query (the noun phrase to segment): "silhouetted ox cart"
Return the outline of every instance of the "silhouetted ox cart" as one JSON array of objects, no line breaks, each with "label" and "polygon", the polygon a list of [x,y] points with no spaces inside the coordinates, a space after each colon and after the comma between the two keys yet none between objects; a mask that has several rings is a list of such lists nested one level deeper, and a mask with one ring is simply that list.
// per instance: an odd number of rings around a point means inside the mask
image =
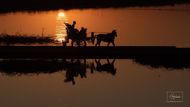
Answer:
[{"label": "silhouetted ox cart", "polygon": [[96,43],[95,46],[100,46],[101,42],[107,42],[107,46],[111,45],[110,44],[111,42],[114,47],[115,45],[115,37],[117,37],[117,33],[116,30],[114,30],[110,33],[100,34],[94,35],[94,32],[91,33],[91,37],[87,37],[87,28],[81,27],[80,31],[74,27],[76,23],[74,20],[72,25],[67,23],[65,23],[66,27],[67,35],[66,40],[68,44],[69,40],[71,40],[71,46],[75,46],[74,45],[75,42],[76,46],[83,46],[81,45],[85,46],[87,45],[87,41],[88,41],[92,42],[93,46],[96,39]]},{"label": "silhouetted ox cart", "polygon": [[66,40],[68,44],[69,40],[71,40],[71,46],[75,46],[74,45],[75,42],[76,46],[86,46],[87,45],[87,41],[91,41],[93,45],[94,43],[94,39],[93,34],[91,37],[87,37],[87,28],[81,27],[80,32],[79,30],[75,28],[71,25],[67,23],[65,23],[66,27],[67,35]]}]

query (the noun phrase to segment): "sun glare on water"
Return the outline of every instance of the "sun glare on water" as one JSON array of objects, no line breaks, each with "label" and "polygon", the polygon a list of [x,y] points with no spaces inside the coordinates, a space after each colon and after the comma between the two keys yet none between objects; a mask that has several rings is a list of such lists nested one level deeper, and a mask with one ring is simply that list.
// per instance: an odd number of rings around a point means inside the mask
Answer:
[{"label": "sun glare on water", "polygon": [[67,20],[65,13],[63,11],[59,11],[56,19],[56,32],[55,37],[56,35],[56,40],[60,41],[58,42],[67,41],[65,39],[67,35],[66,32],[66,28],[64,23],[68,21]]}]

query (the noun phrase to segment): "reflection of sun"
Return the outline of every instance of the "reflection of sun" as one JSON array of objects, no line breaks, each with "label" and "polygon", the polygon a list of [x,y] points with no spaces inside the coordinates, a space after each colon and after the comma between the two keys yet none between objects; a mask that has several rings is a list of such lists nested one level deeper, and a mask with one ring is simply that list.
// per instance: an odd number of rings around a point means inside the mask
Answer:
[{"label": "reflection of sun", "polygon": [[67,19],[65,13],[63,11],[59,11],[57,15],[56,22],[56,35],[55,33],[56,37],[56,41],[57,40],[60,42],[65,41],[65,37],[67,36],[66,33],[65,24],[63,23],[67,22]]}]

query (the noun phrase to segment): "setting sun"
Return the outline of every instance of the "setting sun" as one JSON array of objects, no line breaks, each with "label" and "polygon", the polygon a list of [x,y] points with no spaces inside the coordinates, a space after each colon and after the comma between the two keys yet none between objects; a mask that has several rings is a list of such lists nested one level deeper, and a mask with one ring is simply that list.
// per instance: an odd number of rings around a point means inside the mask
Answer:
[{"label": "setting sun", "polygon": [[58,15],[58,17],[65,17],[65,16],[64,12],[59,12]]}]

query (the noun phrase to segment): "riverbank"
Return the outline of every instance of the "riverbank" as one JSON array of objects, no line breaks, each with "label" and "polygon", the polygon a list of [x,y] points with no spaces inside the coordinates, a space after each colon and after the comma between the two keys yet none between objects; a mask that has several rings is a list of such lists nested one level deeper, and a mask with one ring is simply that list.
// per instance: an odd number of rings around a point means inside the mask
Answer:
[{"label": "riverbank", "polygon": [[71,9],[79,9],[98,8],[108,8],[113,7],[111,8],[128,7],[136,7],[153,6],[157,6],[170,5],[181,4],[185,4],[190,3],[190,1],[188,0],[89,0],[52,0],[54,1],[40,0],[42,1],[36,0],[27,1],[19,0],[2,0],[0,6],[0,12],[3,13],[21,11],[26,11],[30,12],[39,11],[44,11],[62,9],[68,10]]},{"label": "riverbank", "polygon": [[[15,64],[30,64],[26,66],[30,66],[34,68],[42,68],[37,66],[41,66],[48,66],[49,70],[53,65],[53,69],[57,70],[63,62],[61,62],[67,59],[131,59],[138,64],[150,66],[154,68],[158,68],[160,67],[176,69],[190,68],[190,48],[177,48],[174,46],[127,46],[105,47],[72,47],[52,46],[1,46],[0,49],[0,57],[2,65],[12,63],[11,60]],[[34,62],[37,65],[33,67]],[[8,66],[10,65],[5,65]]]},{"label": "riverbank", "polygon": [[0,46],[0,58],[4,59],[8,58],[25,58],[46,59],[73,58],[78,58],[76,59],[85,58],[87,59],[92,58],[105,58],[103,59],[112,58],[116,58],[114,59],[123,58],[121,59],[126,58],[125,59],[137,57],[141,56],[146,57],[154,57],[173,58],[180,58],[185,59],[190,57],[190,48],[177,48],[174,46],[121,46],[109,47],[105,46],[97,47],[90,46],[86,47],[73,47],[67,46],[69,47],[55,46]]}]

